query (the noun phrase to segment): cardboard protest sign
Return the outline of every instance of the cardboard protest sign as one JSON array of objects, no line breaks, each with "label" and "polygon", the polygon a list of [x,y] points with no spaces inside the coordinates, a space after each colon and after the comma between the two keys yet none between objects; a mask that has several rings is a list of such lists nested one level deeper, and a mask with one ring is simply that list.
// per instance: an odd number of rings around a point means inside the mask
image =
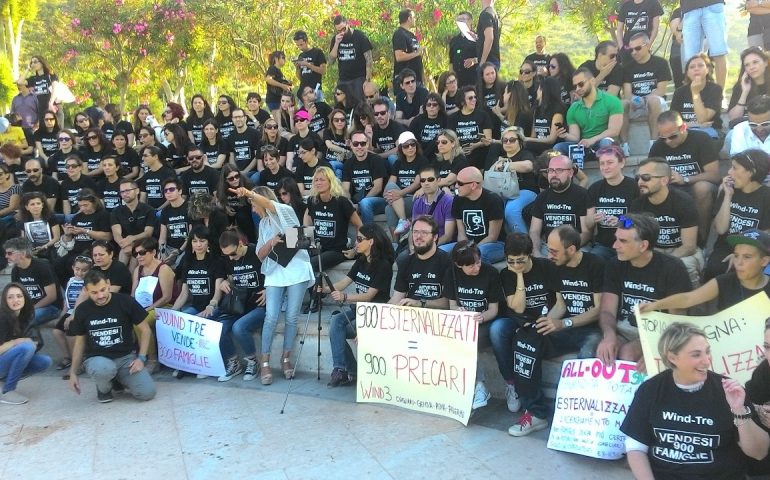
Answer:
[{"label": "cardboard protest sign", "polygon": [[666,369],[659,357],[657,344],[662,333],[668,325],[674,322],[688,322],[702,328],[705,332],[711,348],[712,362],[711,371],[736,379],[743,385],[750,379],[753,371],[764,358],[763,340],[765,320],[770,316],[770,300],[766,294],[761,292],[727,309],[710,316],[688,316],[667,314],[659,312],[641,313],[636,308],[640,338],[647,370],[650,376]]},{"label": "cardboard protest sign", "polygon": [[223,360],[219,348],[219,344],[222,328],[222,324],[216,321],[168,309],[156,309],[156,334],[158,345],[158,358],[161,363],[171,368],[187,372],[212,376],[219,376],[224,375],[225,371]]},{"label": "cardboard protest sign", "polygon": [[358,303],[356,307],[356,323],[358,343],[357,401],[389,404],[413,410],[445,416],[459,421],[466,425],[470,416],[475,384],[478,328],[473,312],[427,309],[375,303]]},{"label": "cardboard protest sign", "polygon": [[644,379],[645,375],[636,371],[635,362],[617,361],[613,364],[604,365],[599,359],[564,360],[558,387],[553,420],[547,446],[552,449],[579,454],[602,459],[620,459],[625,452],[625,437],[620,428],[637,389]]}]

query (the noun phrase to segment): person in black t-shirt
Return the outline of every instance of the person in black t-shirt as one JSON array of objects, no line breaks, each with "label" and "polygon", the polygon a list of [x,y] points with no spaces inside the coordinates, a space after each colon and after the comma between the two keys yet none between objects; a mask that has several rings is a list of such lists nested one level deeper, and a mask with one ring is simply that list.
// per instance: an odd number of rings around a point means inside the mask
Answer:
[{"label": "person in black t-shirt", "polygon": [[298,164],[296,157],[299,153],[300,148],[300,144],[303,140],[308,139],[312,141],[317,152],[320,152],[317,158],[324,158],[326,149],[323,141],[318,134],[310,130],[309,123],[311,118],[309,112],[305,110],[298,110],[294,116],[294,124],[296,128],[296,134],[291,136],[288,142],[287,150],[286,167],[292,171],[296,171]]},{"label": "person in black t-shirt", "polygon": [[369,139],[363,131],[356,131],[351,134],[351,149],[354,157],[345,163],[343,171],[343,194],[350,198],[357,207],[363,223],[374,223],[374,215],[385,212],[386,200],[382,197],[384,178],[386,173],[385,162],[382,158],[373,153],[368,151]]},{"label": "person in black t-shirt", "polygon": [[142,154],[143,162],[148,168],[145,174],[138,180],[138,184],[141,190],[140,197],[140,201],[149,205],[156,210],[160,210],[167,205],[162,190],[162,182],[167,179],[176,177],[176,172],[171,168],[163,164],[160,159],[160,150],[156,147],[145,147]]},{"label": "person in black t-shirt", "polygon": [[71,263],[75,257],[90,249],[94,240],[112,240],[112,234],[110,226],[110,214],[104,210],[102,202],[91,189],[82,189],[77,197],[79,211],[69,222],[64,224],[63,233],[60,242],[70,249],[68,254],[55,263],[56,272],[63,285],[71,274]]},{"label": "person in black t-shirt", "polygon": [[[69,332],[75,337],[72,362],[70,369],[69,385],[78,394],[82,393],[78,377],[78,373],[82,362],[86,372],[95,380],[97,391],[97,400],[102,404],[113,400],[112,390],[115,380],[126,388],[135,399],[144,401],[153,399],[157,390],[145,365],[152,335],[151,329],[146,321],[147,313],[131,296],[111,292],[110,283],[99,270],[91,270],[84,277],[84,289],[89,298],[76,308]],[[139,339],[134,337],[135,326]]]},{"label": "person in black t-shirt", "polygon": [[182,283],[182,289],[171,309],[206,318],[217,318],[219,313],[219,304],[222,297],[221,284],[226,278],[226,268],[224,259],[220,256],[213,255],[209,250],[209,238],[210,234],[207,227],[203,225],[197,225],[190,232],[186,250],[180,267],[177,276]]},{"label": "person in black t-shirt", "polygon": [[399,78],[401,91],[396,98],[396,108],[395,121],[409,127],[412,120],[419,115],[429,93],[427,89],[419,84],[414,71],[408,68],[400,72]]},{"label": "person in black t-shirt", "polygon": [[247,176],[257,168],[257,158],[260,150],[261,144],[260,136],[256,129],[249,127],[246,122],[246,115],[243,109],[237,108],[233,110],[231,117],[235,128],[226,141],[228,147],[230,162],[236,164],[241,171]]},{"label": "person in black t-shirt", "polygon": [[547,41],[546,37],[542,35],[537,35],[535,39],[535,51],[527,55],[524,60],[525,62],[529,62],[535,67],[537,75],[548,76],[548,67],[551,56],[550,54],[546,53],[545,49]]},{"label": "person in black t-shirt", "polygon": [[476,33],[477,53],[478,63],[483,64],[489,62],[494,64],[499,71],[501,65],[500,44],[500,20],[493,6],[495,0],[481,0],[482,10],[479,16],[475,32]]},{"label": "person in black t-shirt", "polygon": [[408,231],[410,214],[412,210],[413,195],[420,187],[419,173],[424,166],[428,165],[428,161],[422,154],[422,150],[413,133],[406,130],[398,137],[398,158],[393,166],[390,177],[386,186],[383,196],[388,204],[385,210],[387,223],[391,233],[391,238],[396,238]]},{"label": "person in black t-shirt", "polygon": [[132,254],[132,248],[139,241],[153,236],[158,226],[158,221],[154,209],[145,203],[138,200],[139,189],[135,181],[122,181],[120,185],[120,192],[123,204],[112,211],[110,217],[111,230],[114,239],[120,248],[119,261],[125,264],[129,264]]},{"label": "person in black t-shirt", "polygon": [[708,134],[710,138],[718,141],[722,128],[721,109],[723,97],[722,88],[713,81],[713,66],[709,57],[706,53],[701,53],[686,61],[684,75],[684,85],[676,89],[673,95],[670,109],[679,112],[687,125],[693,130],[698,129]]},{"label": "person in black t-shirt", "polygon": [[406,129],[403,125],[391,119],[391,115],[387,103],[381,99],[377,99],[372,106],[375,122],[372,128],[372,133],[370,137],[371,150],[378,154],[383,158],[388,160],[391,167],[395,162],[397,154],[397,139]]},{"label": "person in black t-shirt", "polygon": [[[307,33],[301,30],[294,32],[293,39],[294,43],[300,51],[299,55],[292,61],[296,68],[296,74],[300,81],[298,89],[298,93],[302,94],[304,87],[310,87],[314,90],[322,84],[322,76],[326,74],[327,65],[326,56],[320,48],[309,46]],[[318,100],[323,100],[322,96]],[[320,87],[317,91],[321,92]]]},{"label": "person in black t-shirt", "polygon": [[[411,30],[415,28],[415,14],[410,8],[404,8],[399,13],[399,26],[395,31],[392,36],[391,42],[394,56],[393,67],[393,86],[401,84],[401,89],[404,90],[402,70],[409,68],[416,75],[415,78],[417,85],[423,84],[423,55],[424,51],[417,38]],[[397,97],[401,92],[394,88],[394,93]]]},{"label": "person in black t-shirt", "polygon": [[30,301],[34,304],[34,315],[31,321],[31,326],[40,326],[58,317],[61,313],[61,290],[56,283],[56,276],[48,261],[33,257],[32,244],[27,238],[17,237],[8,240],[4,243],[5,255],[9,262],[14,264],[11,274],[11,281],[22,284],[28,293]]},{"label": "person in black t-shirt", "polygon": [[[280,100],[282,93],[291,93],[292,84],[284,76],[281,69],[286,63],[286,57],[283,51],[275,51],[269,54],[269,66],[265,74],[266,88],[267,93],[265,100],[268,107],[275,117],[279,108]],[[244,124],[245,122],[245,114],[244,116]]]},{"label": "person in black t-shirt", "polygon": [[490,117],[482,107],[478,106],[478,97],[474,86],[466,86],[461,89],[462,96],[460,110],[448,118],[447,127],[455,132],[466,156],[472,166],[482,170],[488,147],[492,141],[492,123]]},{"label": "person in black t-shirt", "polygon": [[164,195],[169,204],[162,211],[159,218],[159,237],[158,235],[160,259],[175,269],[181,259],[182,253],[186,248],[189,233],[188,204],[186,200],[182,195],[182,182],[177,179],[169,179],[163,182]]},{"label": "person in black t-shirt", "polygon": [[[355,304],[361,302],[386,303],[390,296],[390,290],[393,271],[394,253],[392,243],[383,229],[377,224],[371,223],[360,226],[356,238],[355,251],[356,257],[355,262],[345,277],[334,284],[334,291],[330,290],[328,286],[324,286],[323,293],[330,294],[333,300],[340,303],[340,310],[330,318],[329,336],[332,354],[333,368],[328,386],[333,387],[355,384],[357,365],[356,359],[347,341],[356,337]],[[354,285],[354,293],[343,292],[349,285]]]},{"label": "person in black t-shirt", "polygon": [[59,197],[62,202],[61,212],[65,215],[65,219],[70,219],[78,210],[77,196],[80,191],[85,188],[93,191],[97,191],[97,186],[92,178],[84,175],[82,169],[82,162],[79,157],[73,155],[66,157],[65,164],[66,175],[60,179],[60,192]]},{"label": "person in black t-shirt", "polygon": [[120,185],[122,180],[119,174],[119,162],[116,156],[107,156],[102,159],[101,166],[105,175],[99,182],[95,190],[100,193],[106,211],[110,212],[116,208],[121,204],[120,189]]},{"label": "person in black t-shirt", "polygon": [[267,145],[262,148],[262,160],[264,168],[260,173],[257,185],[266,186],[275,191],[281,179],[286,178],[293,178],[293,173],[280,164],[280,151],[272,145]]},{"label": "person in black t-shirt", "polygon": [[350,87],[350,91],[356,102],[362,99],[364,81],[371,81],[373,72],[373,62],[372,45],[367,36],[363,33],[350,27],[346,18],[338,14],[333,20],[336,35],[330,40],[329,63],[333,64],[338,61],[339,78],[338,85],[343,84]]},{"label": "person in black t-shirt", "polygon": [[300,110],[308,112],[310,118],[308,127],[310,131],[322,137],[329,125],[329,116],[332,111],[332,107],[327,103],[317,99],[314,86],[303,86],[298,93],[303,105]]},{"label": "person in black t-shirt", "polygon": [[[458,33],[449,41],[449,62],[452,66],[452,70],[456,75],[457,83],[460,88],[468,85],[472,86],[476,84],[477,78],[477,70],[478,62],[476,50],[476,41],[468,38],[462,33]],[[463,23],[471,30],[473,19],[471,13],[466,11],[458,14],[455,21]]]},{"label": "person in black t-shirt", "polygon": [[597,44],[595,48],[595,56],[593,60],[589,60],[580,65],[579,68],[586,68],[591,71],[594,76],[595,87],[616,96],[620,95],[623,81],[622,68],[618,56],[618,44],[611,40],[606,40]]},{"label": "person in black t-shirt", "polygon": [[272,118],[270,113],[262,108],[262,98],[260,94],[256,92],[249,92],[246,97],[247,107],[245,111],[247,118],[246,125],[259,131],[261,128],[268,120]]},{"label": "person in black t-shirt", "polygon": [[308,194],[312,188],[314,175],[318,168],[323,167],[331,167],[326,160],[319,160],[319,156],[316,147],[315,141],[311,138],[305,138],[300,141],[298,148],[297,155],[300,161],[295,164],[296,169],[294,176],[301,193],[304,196]]},{"label": "person in black t-shirt", "polygon": [[[193,146],[188,149],[186,159],[190,166],[190,168],[181,174],[179,185],[184,195],[189,198],[190,196],[201,193],[205,193],[213,195],[217,192],[220,178],[219,172],[207,164],[205,155],[199,147]],[[236,131],[231,136],[229,142],[237,142],[238,132]]]},{"label": "person in black t-shirt", "polygon": [[422,105],[423,112],[414,117],[409,124],[409,131],[413,133],[422,147],[423,153],[426,158],[433,158],[436,153],[436,139],[438,135],[446,126],[448,118],[445,112],[445,106],[441,95],[437,93],[433,92],[428,94]]},{"label": "person in black t-shirt", "polygon": [[[113,241],[95,240],[91,248],[90,254],[94,264],[94,269],[100,270],[105,276],[110,283],[110,291],[114,293],[121,293],[129,295],[132,289],[132,276],[127,266],[115,258],[115,249]],[[83,289],[78,303],[88,297]]]},{"label": "person in black t-shirt", "polygon": [[53,177],[44,174],[43,166],[40,160],[36,159],[30,159],[25,162],[24,166],[27,179],[21,186],[21,194],[37,191],[43,193],[46,197],[49,208],[53,211],[62,211],[57,206],[59,203],[60,187],[57,181]]},{"label": "person in black t-shirt", "polygon": [[625,54],[624,62],[630,60],[630,41],[633,36],[638,33],[645,33],[649,38],[649,43],[653,44],[657,36],[660,22],[660,18],[663,14],[663,8],[658,0],[634,0],[621,3],[618,11],[618,15],[616,37],[617,44],[625,50]]}]

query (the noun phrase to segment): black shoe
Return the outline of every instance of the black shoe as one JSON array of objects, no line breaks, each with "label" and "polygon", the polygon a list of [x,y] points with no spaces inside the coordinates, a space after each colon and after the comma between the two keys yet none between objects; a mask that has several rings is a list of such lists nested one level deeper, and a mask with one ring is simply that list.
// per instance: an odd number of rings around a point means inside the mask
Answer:
[{"label": "black shoe", "polygon": [[347,371],[339,367],[335,367],[332,372],[330,380],[327,384],[328,387],[332,388],[349,384],[349,375]]},{"label": "black shoe", "polygon": [[125,386],[121,383],[115,378],[113,378],[111,382],[112,384],[112,392],[119,394],[123,393],[125,390]]},{"label": "black shoe", "polygon": [[100,392],[97,388],[97,399],[99,403],[108,403],[113,401],[113,398],[112,391],[106,392],[108,393],[104,393]]}]

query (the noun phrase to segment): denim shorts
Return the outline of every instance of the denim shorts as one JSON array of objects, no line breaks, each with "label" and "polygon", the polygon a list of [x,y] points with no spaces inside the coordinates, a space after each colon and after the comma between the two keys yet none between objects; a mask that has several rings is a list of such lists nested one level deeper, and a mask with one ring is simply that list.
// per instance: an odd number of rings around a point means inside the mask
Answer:
[{"label": "denim shorts", "polygon": [[686,61],[703,50],[703,37],[708,40],[708,51],[711,56],[722,56],[728,53],[726,26],[725,7],[724,3],[717,3],[709,6],[689,11],[684,14],[682,23],[683,47],[682,60]]}]

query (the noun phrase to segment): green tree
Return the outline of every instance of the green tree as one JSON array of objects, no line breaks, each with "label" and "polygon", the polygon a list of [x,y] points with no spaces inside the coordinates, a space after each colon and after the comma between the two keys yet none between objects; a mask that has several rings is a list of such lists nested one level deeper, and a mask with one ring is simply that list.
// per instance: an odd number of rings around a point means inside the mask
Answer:
[{"label": "green tree", "polygon": [[22,42],[22,36],[25,23],[34,20],[38,12],[37,0],[0,0],[0,34],[2,38],[0,45],[0,89],[0,105],[8,105],[16,92],[15,80],[25,72],[20,71],[20,58]]}]

